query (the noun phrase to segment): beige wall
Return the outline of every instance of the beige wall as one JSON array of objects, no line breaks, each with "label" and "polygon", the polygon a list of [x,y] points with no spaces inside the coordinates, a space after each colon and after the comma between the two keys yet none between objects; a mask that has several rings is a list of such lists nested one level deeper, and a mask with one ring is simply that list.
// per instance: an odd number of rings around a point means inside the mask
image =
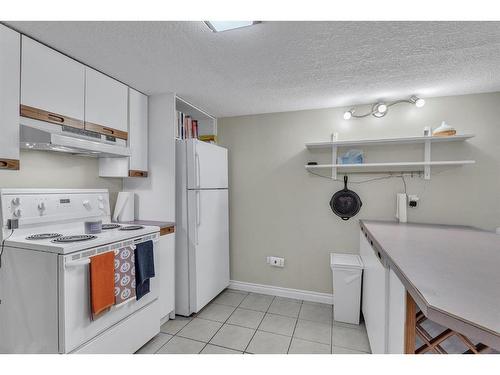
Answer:
[{"label": "beige wall", "polygon": [[[406,178],[409,194],[418,194],[421,199],[418,208],[409,209],[409,221],[473,225],[490,230],[500,225],[500,93],[426,99],[426,106],[420,109],[408,105],[394,106],[383,120],[372,118],[343,120],[342,115],[346,108],[316,110],[246,116],[220,119],[218,130],[221,144],[229,148],[230,202],[231,279],[235,280],[328,293],[332,292],[329,253],[333,251],[358,253],[358,218],[392,220],[395,212],[395,194],[404,190],[401,178],[395,178],[350,186],[362,198],[363,206],[357,217],[345,222],[331,212],[328,203],[333,193],[342,188],[342,183],[314,176],[305,171],[304,164],[308,161],[328,162],[329,153],[314,153],[305,149],[304,142],[327,141],[333,131],[339,132],[339,139],[348,139],[421,135],[425,126],[437,127],[443,119],[455,126],[460,133],[475,133],[476,137],[464,143],[433,145],[432,160],[475,159],[478,164],[438,171],[429,182],[419,178]],[[367,161],[423,160],[423,146],[369,148],[365,150]],[[284,256],[286,260],[284,269],[274,268],[264,263],[266,255]],[[350,178],[358,181],[374,176],[356,175]]]},{"label": "beige wall", "polygon": [[110,192],[111,210],[113,210],[117,192],[122,190],[122,179],[114,178],[102,178],[98,177],[98,159],[96,158],[77,156],[64,153],[37,151],[21,151],[20,160],[20,170],[16,171],[0,170],[0,187],[4,188],[8,187],[13,188],[107,188]]}]

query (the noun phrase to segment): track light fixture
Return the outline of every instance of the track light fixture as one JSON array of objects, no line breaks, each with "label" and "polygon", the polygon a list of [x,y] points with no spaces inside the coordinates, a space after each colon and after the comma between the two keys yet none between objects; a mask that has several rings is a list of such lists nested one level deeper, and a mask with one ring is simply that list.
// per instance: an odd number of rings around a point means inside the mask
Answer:
[{"label": "track light fixture", "polygon": [[378,102],[372,105],[371,111],[364,114],[359,115],[355,114],[355,108],[350,109],[344,113],[343,117],[346,121],[352,118],[363,118],[371,115],[375,117],[380,118],[384,117],[387,113],[390,107],[396,104],[403,103],[407,103],[412,104],[419,108],[423,107],[425,104],[425,100],[416,96],[411,96],[409,99],[399,100],[390,103]]}]

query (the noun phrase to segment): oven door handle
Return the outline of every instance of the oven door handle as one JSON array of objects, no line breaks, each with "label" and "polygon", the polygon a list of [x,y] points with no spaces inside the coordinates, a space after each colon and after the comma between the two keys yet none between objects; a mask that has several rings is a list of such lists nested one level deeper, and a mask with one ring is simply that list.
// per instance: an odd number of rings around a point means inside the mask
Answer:
[{"label": "oven door handle", "polygon": [[86,259],[76,261],[65,263],[65,268],[72,268],[76,267],[90,264],[90,258],[86,258]]}]

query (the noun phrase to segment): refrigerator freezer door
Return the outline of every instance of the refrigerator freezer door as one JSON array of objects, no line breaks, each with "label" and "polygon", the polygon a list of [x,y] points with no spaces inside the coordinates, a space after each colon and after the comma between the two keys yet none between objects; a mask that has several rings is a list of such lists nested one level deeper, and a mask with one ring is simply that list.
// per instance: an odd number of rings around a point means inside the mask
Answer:
[{"label": "refrigerator freezer door", "polygon": [[189,140],[186,142],[187,150],[187,167],[188,189],[219,189],[228,187],[228,162],[227,158],[228,152],[225,148],[197,140]]},{"label": "refrigerator freezer door", "polygon": [[229,233],[228,210],[228,191],[224,189],[218,190],[188,190],[189,241],[189,265],[190,303],[192,312],[197,312],[229,285]]}]

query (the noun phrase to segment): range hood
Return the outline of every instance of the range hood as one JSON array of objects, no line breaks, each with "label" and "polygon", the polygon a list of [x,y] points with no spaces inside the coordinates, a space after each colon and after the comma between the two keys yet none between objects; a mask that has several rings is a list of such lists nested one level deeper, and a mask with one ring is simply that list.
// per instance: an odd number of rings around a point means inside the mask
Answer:
[{"label": "range hood", "polygon": [[20,147],[25,149],[64,152],[79,155],[97,157],[125,157],[130,156],[130,149],[124,145],[120,145],[107,143],[98,138],[85,135],[84,131],[81,132],[69,130],[65,130],[60,126],[25,118],[21,118],[20,139]]}]

